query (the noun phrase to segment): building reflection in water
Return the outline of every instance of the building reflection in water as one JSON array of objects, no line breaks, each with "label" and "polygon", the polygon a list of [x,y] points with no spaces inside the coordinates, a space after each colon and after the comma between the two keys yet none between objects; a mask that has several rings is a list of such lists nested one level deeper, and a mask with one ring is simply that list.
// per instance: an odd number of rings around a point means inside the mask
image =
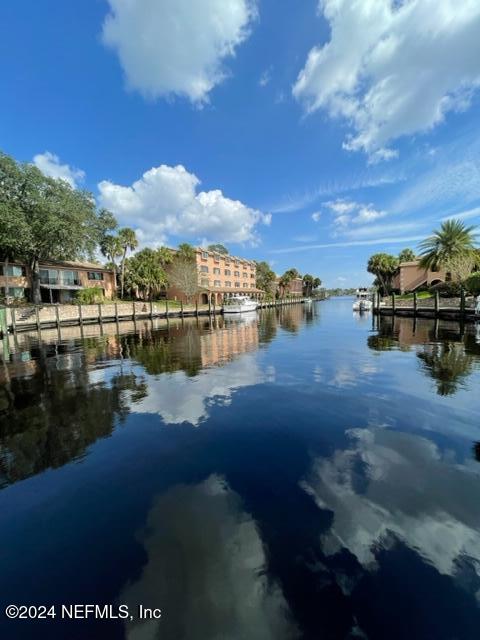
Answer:
[{"label": "building reflection in water", "polygon": [[127,623],[126,637],[130,640],[159,640],[221,638],[272,640],[285,640],[298,637],[297,631],[290,619],[288,608],[279,586],[267,577],[265,551],[255,523],[249,514],[243,511],[239,496],[229,488],[220,476],[212,475],[200,484],[175,486],[156,499],[148,515],[144,532],[139,536],[145,549],[147,560],[138,579],[128,584],[119,597],[119,602],[128,604],[131,610],[136,610],[139,603],[151,608],[161,608],[163,613],[161,620],[136,621]]},{"label": "building reflection in water", "polygon": [[228,405],[234,390],[272,378],[274,371],[262,372],[255,355],[260,341],[270,337],[259,336],[257,319],[256,315],[250,318],[208,319],[127,323],[62,328],[59,342],[57,329],[42,331],[40,341],[37,333],[23,333],[4,339],[3,364],[0,370],[0,487],[37,473],[47,468],[55,468],[84,455],[88,447],[98,439],[109,436],[117,423],[124,421],[129,413],[136,412],[158,414],[166,424],[190,423],[195,426],[207,417],[212,405]]}]

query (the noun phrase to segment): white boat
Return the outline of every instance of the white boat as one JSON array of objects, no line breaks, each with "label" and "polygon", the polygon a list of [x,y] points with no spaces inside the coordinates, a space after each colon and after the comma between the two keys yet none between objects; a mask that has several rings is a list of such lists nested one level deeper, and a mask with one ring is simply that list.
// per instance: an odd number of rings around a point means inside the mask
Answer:
[{"label": "white boat", "polygon": [[373,304],[369,290],[366,288],[359,288],[356,292],[356,299],[353,304],[353,311],[359,311],[359,312],[372,310]]},{"label": "white boat", "polygon": [[257,309],[257,301],[250,298],[247,296],[235,295],[228,298],[224,301],[223,309],[223,313],[226,314],[240,313],[251,312]]}]

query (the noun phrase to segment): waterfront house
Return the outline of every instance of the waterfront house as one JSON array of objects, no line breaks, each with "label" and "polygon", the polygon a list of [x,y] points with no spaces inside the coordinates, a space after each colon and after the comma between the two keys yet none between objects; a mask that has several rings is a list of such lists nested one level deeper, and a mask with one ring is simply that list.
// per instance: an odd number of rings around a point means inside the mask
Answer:
[{"label": "waterfront house", "polygon": [[[47,303],[67,303],[72,301],[78,291],[87,288],[97,287],[101,289],[106,299],[114,298],[115,288],[115,281],[114,272],[94,263],[70,261],[44,261],[39,264],[40,287],[42,302]],[[27,299],[31,298],[31,270],[27,265],[14,261],[6,265],[0,261],[0,296],[4,298]],[[8,281],[8,293],[6,290]]]},{"label": "waterfront house", "polygon": [[[256,265],[254,261],[239,257],[213,252],[200,247],[195,249],[195,257],[198,274],[198,282],[200,289],[198,304],[208,304],[209,300],[213,304],[221,305],[225,297],[236,295],[247,295],[253,298],[259,298],[265,293],[256,287]],[[176,287],[170,286],[167,290],[167,297],[180,300],[186,301],[186,295]]]},{"label": "waterfront house", "polygon": [[420,267],[418,259],[413,261],[401,262],[392,280],[392,288],[402,294],[444,282],[447,280],[447,273],[443,270],[434,271]]}]

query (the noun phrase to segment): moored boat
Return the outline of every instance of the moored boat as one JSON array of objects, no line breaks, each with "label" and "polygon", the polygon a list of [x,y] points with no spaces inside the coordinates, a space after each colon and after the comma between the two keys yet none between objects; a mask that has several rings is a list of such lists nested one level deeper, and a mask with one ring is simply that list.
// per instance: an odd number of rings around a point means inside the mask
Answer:
[{"label": "moored boat", "polygon": [[356,292],[356,299],[353,304],[353,311],[368,311],[372,309],[373,305],[370,292],[367,288],[359,288]]},{"label": "moored boat", "polygon": [[223,313],[226,314],[239,313],[250,312],[256,310],[257,306],[257,302],[247,296],[236,295],[225,299],[223,307]]}]

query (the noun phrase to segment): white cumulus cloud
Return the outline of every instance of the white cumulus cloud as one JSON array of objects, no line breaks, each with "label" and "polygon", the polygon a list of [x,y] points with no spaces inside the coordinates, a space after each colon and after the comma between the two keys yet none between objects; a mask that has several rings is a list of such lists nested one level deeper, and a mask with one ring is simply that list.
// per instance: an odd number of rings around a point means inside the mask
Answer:
[{"label": "white cumulus cloud", "polygon": [[237,48],[248,36],[257,13],[255,0],[113,0],[108,0],[111,12],[107,16],[103,25],[103,42],[116,51],[125,74],[128,87],[138,91],[146,97],[153,99],[174,94],[188,97],[192,102],[201,103],[207,101],[209,92],[227,76],[223,60],[234,55]]},{"label": "white cumulus cloud", "polygon": [[141,243],[155,245],[165,243],[168,236],[180,236],[194,239],[205,238],[221,242],[246,243],[255,243],[258,239],[256,231],[257,224],[270,224],[270,215],[251,208],[239,201],[225,197],[221,190],[196,192],[200,180],[181,165],[173,167],[162,164],[145,172],[142,177],[129,186],[124,186],[105,180],[98,184],[100,204],[113,212],[122,224],[128,224],[136,228]]},{"label": "white cumulus cloud", "polygon": [[343,146],[350,150],[363,150],[374,160],[387,159],[397,154],[388,144],[401,136],[428,131],[444,120],[447,113],[468,108],[473,93],[480,85],[480,3],[476,0],[368,0],[320,0],[318,8],[330,25],[331,39],[322,46],[314,46],[293,88],[293,95],[305,104],[309,112],[324,108],[332,117],[344,117],[353,129]]},{"label": "white cumulus cloud", "polygon": [[78,186],[78,183],[83,181],[85,177],[85,172],[79,169],[72,167],[67,164],[61,164],[60,160],[58,156],[48,151],[43,152],[45,153],[34,155],[33,162],[41,172],[50,177],[64,180],[74,188]]}]

